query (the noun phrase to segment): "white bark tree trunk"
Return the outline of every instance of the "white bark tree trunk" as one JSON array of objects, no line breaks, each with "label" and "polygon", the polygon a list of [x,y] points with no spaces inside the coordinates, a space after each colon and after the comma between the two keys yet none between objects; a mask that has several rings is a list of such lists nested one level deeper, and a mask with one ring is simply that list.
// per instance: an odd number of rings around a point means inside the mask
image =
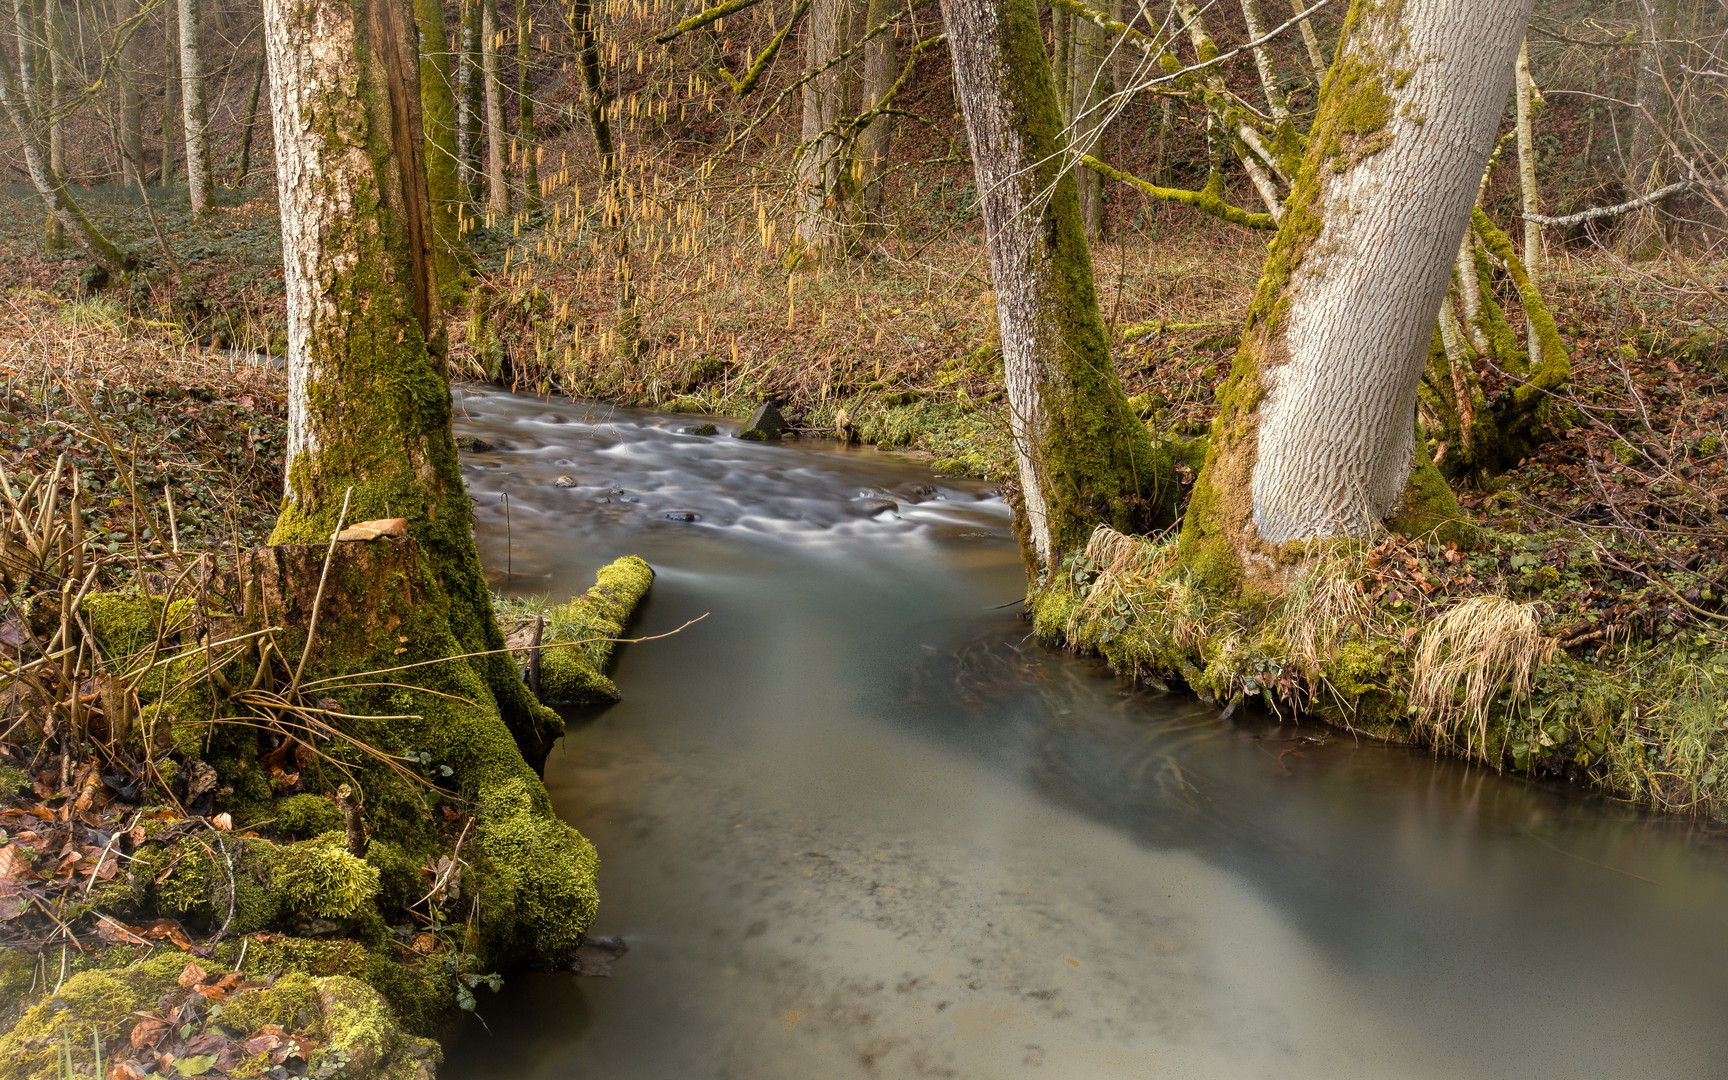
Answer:
[{"label": "white bark tree trunk", "polygon": [[1062,169],[1062,120],[1033,0],[948,0],[943,9],[960,107],[964,113],[990,255],[1021,499],[1019,514],[1023,547],[1032,566],[1053,574],[1065,553],[1083,546],[1092,527],[1102,520],[1123,529],[1144,531],[1173,510],[1172,462],[1155,446],[1129,407],[1115,371],[1095,292],[1091,259],[1072,173]]},{"label": "white bark tree trunk", "polygon": [[204,215],[210,207],[213,185],[205,79],[202,62],[199,0],[177,0],[179,41],[181,94],[191,210],[194,216]]},{"label": "white bark tree trunk", "polygon": [[1219,392],[1220,409],[1206,463],[1185,517],[1182,558],[1221,585],[1281,589],[1286,542],[1368,533],[1397,508],[1414,465],[1414,405],[1438,314],[1504,106],[1532,0],[1406,0],[1401,5],[1355,0],[1286,210],[1246,325],[1231,378]]},{"label": "white bark tree trunk", "polygon": [[1374,66],[1383,126],[1364,135],[1360,161],[1316,171],[1310,214],[1321,222],[1282,293],[1288,305],[1275,327],[1255,328],[1278,336],[1262,372],[1258,457],[1253,470],[1253,520],[1261,539],[1271,543],[1338,535],[1362,535],[1388,515],[1403,490],[1412,462],[1413,408],[1430,336],[1495,134],[1530,5],[1528,0],[1407,0],[1396,20],[1365,4],[1339,60]]},{"label": "white bark tree trunk", "polygon": [[[1316,32],[1312,24],[1312,19],[1304,17],[1300,21],[1300,29],[1304,44],[1317,84],[1323,82],[1326,71],[1326,64]],[[1290,0],[1294,14],[1301,16],[1307,11],[1303,0]]]},{"label": "white bark tree trunk", "polygon": [[[1522,211],[1526,215],[1539,214],[1539,208],[1532,125],[1536,89],[1530,71],[1527,40],[1520,48],[1515,71],[1516,136]],[[1523,224],[1523,258],[1526,270],[1533,280],[1539,280],[1541,252],[1540,226],[1536,221],[1525,220]],[[1525,324],[1527,346],[1532,370],[1540,367],[1542,358],[1541,347],[1533,321],[1526,317]]]}]

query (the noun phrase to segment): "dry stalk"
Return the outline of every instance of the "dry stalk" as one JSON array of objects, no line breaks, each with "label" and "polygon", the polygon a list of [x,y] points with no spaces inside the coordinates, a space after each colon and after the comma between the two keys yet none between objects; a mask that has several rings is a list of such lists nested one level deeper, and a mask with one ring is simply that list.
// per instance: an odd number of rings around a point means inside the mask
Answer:
[{"label": "dry stalk", "polygon": [[1558,643],[1539,631],[1539,604],[1520,604],[1499,596],[1477,596],[1453,606],[1423,633],[1413,672],[1411,702],[1437,742],[1451,738],[1463,727],[1467,733],[1466,752],[1487,760],[1488,742],[1487,723],[1490,706],[1505,691],[1513,702],[1529,693],[1532,672],[1552,659]]}]

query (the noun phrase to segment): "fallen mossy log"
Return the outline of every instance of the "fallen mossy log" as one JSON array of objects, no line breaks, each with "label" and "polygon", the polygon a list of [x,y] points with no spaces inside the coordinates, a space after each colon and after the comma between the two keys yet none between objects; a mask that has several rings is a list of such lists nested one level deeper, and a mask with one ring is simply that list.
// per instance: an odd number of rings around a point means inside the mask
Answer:
[{"label": "fallen mossy log", "polygon": [[619,700],[619,691],[605,672],[620,635],[652,585],[654,571],[643,559],[626,555],[598,571],[596,584],[584,594],[536,618],[513,620],[506,628],[506,636],[539,700],[551,704],[601,705]]}]

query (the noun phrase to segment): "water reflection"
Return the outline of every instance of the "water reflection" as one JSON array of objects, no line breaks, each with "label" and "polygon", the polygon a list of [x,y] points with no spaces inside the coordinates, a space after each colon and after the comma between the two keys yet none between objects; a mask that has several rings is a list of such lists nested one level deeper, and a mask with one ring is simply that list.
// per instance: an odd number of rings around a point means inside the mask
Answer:
[{"label": "water reflection", "polygon": [[[691,418],[614,413],[493,394],[468,397],[462,432],[497,445],[469,461],[487,561],[519,591],[571,592],[616,553],[641,552],[661,572],[639,629],[657,634],[707,611],[711,617],[677,637],[624,651],[617,675],[625,703],[577,722],[547,771],[556,804],[602,851],[600,931],[632,942],[614,980],[521,977],[482,1007],[493,1035],[474,1031],[455,1049],[446,1076],[762,1077],[1215,1077],[1707,1076],[1724,1072],[1728,868],[1712,829],[1259,715],[1232,719],[1039,648],[1004,603],[1022,588],[1004,506],[980,485],[938,480],[902,457],[820,444],[775,447],[683,434]],[[666,506],[699,513],[698,522],[667,521]]]}]

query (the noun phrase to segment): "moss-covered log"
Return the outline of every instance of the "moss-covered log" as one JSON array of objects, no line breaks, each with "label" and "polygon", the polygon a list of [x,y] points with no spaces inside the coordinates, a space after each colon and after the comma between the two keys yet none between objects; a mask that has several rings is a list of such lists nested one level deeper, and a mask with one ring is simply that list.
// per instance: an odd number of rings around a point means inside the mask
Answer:
[{"label": "moss-covered log", "polygon": [[[640,558],[628,555],[599,570],[596,584],[583,595],[551,611],[541,635],[537,677],[539,697],[548,703],[597,704],[617,701],[620,695],[606,673],[607,664],[628,621],[647,594],[653,580],[653,569]],[[526,658],[533,671],[533,658]]]}]

